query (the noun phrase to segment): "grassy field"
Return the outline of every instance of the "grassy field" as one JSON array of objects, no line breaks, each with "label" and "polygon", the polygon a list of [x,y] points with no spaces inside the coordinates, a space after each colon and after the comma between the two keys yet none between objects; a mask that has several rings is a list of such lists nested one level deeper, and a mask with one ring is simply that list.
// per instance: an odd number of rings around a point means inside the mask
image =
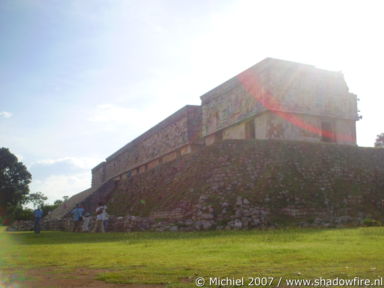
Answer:
[{"label": "grassy field", "polygon": [[262,276],[311,279],[316,277],[331,278],[337,277],[348,278],[358,277],[373,278],[384,276],[384,227],[344,229],[298,229],[255,231],[235,231],[180,233],[157,233],[153,232],[127,233],[86,234],[63,232],[42,232],[39,236],[29,232],[5,232],[4,227],[0,227],[0,270],[22,273],[30,269],[54,267],[56,271],[77,271],[84,268],[101,272],[94,275],[98,280],[115,283],[162,284],[166,287],[196,287],[193,280],[197,277],[258,277]]}]

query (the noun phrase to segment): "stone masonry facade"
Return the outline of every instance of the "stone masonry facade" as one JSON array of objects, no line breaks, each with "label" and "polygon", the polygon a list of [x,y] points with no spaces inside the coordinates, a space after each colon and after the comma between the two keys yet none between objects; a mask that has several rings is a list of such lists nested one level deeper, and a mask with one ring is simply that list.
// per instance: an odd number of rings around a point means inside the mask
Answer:
[{"label": "stone masonry facade", "polygon": [[357,96],[349,92],[343,76],[340,72],[327,71],[308,65],[276,59],[267,58],[201,96],[201,106],[187,105],[114,153],[92,170],[92,187],[74,196],[56,210],[45,220],[50,229],[68,229],[71,223],[66,220],[76,203],[82,203],[86,211],[93,212],[100,201],[107,204],[110,217],[110,229],[114,231],[157,230],[242,229],[271,226],[286,219],[291,219],[304,225],[337,225],[341,223],[361,223],[367,218],[381,218],[384,183],[384,152],[356,147]]},{"label": "stone masonry facade", "polygon": [[329,142],[356,145],[355,123],[358,118],[356,95],[350,93],[341,73],[318,69],[313,66],[275,59],[267,58],[212,90],[201,96],[202,106],[187,105],[110,156],[92,170],[92,188],[95,189],[110,179],[143,173],[163,163],[174,160],[183,155],[197,151],[203,146],[227,139],[275,139],[317,142]]},{"label": "stone masonry facade", "polygon": [[[384,149],[362,148],[350,145],[274,140],[226,140],[205,147],[198,151],[158,166],[146,172],[130,177],[110,180],[94,192],[80,197],[86,211],[94,212],[98,202],[102,201],[107,204],[110,217],[108,225],[109,231],[185,231],[219,229],[245,229],[275,227],[290,225],[297,225],[305,227],[334,227],[364,225],[373,225],[384,221]],[[70,217],[48,217],[44,223],[45,229],[70,230],[72,225]],[[15,229],[30,229],[30,223],[15,223]]]}]

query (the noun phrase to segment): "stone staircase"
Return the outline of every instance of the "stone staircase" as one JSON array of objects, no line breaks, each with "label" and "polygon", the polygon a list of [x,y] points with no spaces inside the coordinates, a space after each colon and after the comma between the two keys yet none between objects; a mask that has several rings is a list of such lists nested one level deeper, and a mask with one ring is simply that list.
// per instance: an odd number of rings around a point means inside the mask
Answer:
[{"label": "stone staircase", "polygon": [[91,188],[88,189],[83,191],[73,196],[63,203],[58,207],[46,216],[45,219],[50,220],[54,220],[61,219],[64,217],[74,209],[76,205],[77,204],[82,202],[94,192],[95,191]]},{"label": "stone staircase", "polygon": [[69,216],[70,212],[75,208],[76,204],[82,204],[82,205],[86,212],[93,214],[97,206],[99,201],[106,203],[108,202],[109,196],[114,190],[116,181],[114,179],[110,179],[97,188],[90,188],[79,193],[73,196],[66,201],[58,207],[45,217],[47,221],[51,220],[55,220],[62,219]]}]

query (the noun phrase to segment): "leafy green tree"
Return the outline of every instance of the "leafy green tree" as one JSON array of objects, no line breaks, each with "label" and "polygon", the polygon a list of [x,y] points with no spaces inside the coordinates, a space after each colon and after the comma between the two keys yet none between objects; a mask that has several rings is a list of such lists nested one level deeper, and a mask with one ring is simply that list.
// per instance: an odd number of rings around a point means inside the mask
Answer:
[{"label": "leafy green tree", "polygon": [[375,143],[375,147],[382,148],[384,148],[384,133],[380,133],[382,134],[377,135]]},{"label": "leafy green tree", "polygon": [[26,198],[26,202],[32,203],[35,208],[43,206],[45,201],[48,199],[44,194],[40,192],[35,192],[37,193],[30,193]]},{"label": "leafy green tree", "polygon": [[[39,192],[35,193],[30,193],[27,197],[26,203],[32,203],[35,207],[39,207],[42,209],[44,217],[45,216],[49,214],[49,212],[50,212],[54,210],[63,203],[63,200],[58,200],[54,201],[54,204],[47,204],[43,202],[47,200],[47,198],[43,193]],[[33,209],[26,207],[22,207],[22,205],[13,208],[12,211],[12,220],[32,220],[33,218]]]},{"label": "leafy green tree", "polygon": [[61,205],[62,201],[63,200],[57,200],[53,203],[55,204],[44,204],[42,207],[43,213],[44,215],[48,215],[49,213],[50,212],[54,210],[59,206]]},{"label": "leafy green tree", "polygon": [[61,205],[63,202],[63,200],[55,200],[54,203],[54,205],[58,206],[57,207]]},{"label": "leafy green tree", "polygon": [[23,163],[18,161],[17,157],[13,154],[6,148],[0,148],[0,224],[5,216],[9,217],[12,210],[24,203],[29,192],[29,188],[28,186],[31,180],[31,174],[27,170]]},{"label": "leafy green tree", "polygon": [[13,208],[12,211],[12,220],[31,220],[34,218],[33,215],[33,209],[29,208],[22,207],[21,205],[18,206]]}]

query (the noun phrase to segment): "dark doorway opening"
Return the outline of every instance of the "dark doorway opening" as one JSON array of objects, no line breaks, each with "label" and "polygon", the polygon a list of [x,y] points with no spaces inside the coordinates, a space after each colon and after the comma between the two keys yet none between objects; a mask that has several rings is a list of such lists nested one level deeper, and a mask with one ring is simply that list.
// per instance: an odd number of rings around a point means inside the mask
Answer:
[{"label": "dark doorway opening", "polygon": [[336,138],[334,132],[333,126],[332,123],[328,122],[321,122],[321,131],[322,135],[321,136],[321,140],[324,142],[336,142]]},{"label": "dark doorway opening", "polygon": [[255,128],[254,119],[251,119],[245,123],[245,138],[248,139],[255,139]]}]

